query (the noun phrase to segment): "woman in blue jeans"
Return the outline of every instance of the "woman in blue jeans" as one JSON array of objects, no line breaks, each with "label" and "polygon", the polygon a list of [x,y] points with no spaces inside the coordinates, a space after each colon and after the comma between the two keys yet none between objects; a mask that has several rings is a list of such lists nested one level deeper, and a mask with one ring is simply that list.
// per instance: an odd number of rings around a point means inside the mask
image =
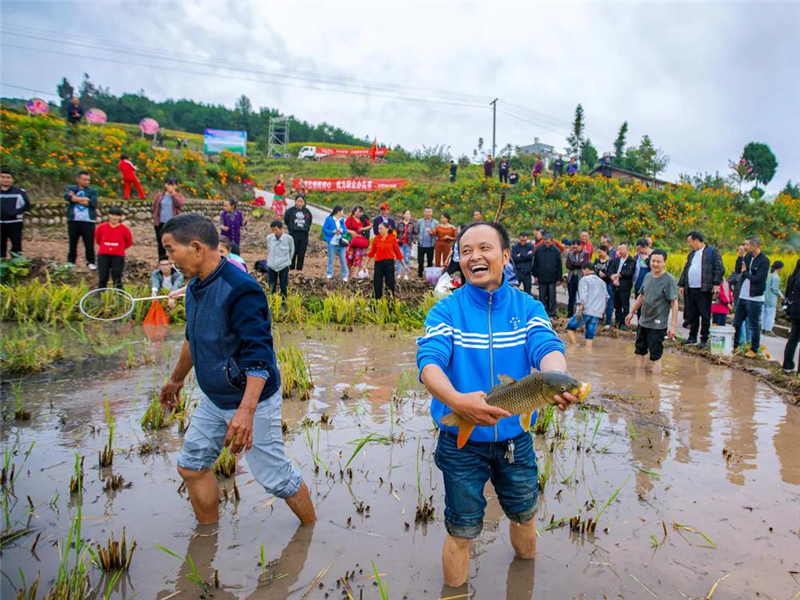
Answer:
[{"label": "woman in blue jeans", "polygon": [[326,275],[328,279],[333,279],[333,274],[334,256],[338,256],[341,269],[341,275],[344,282],[348,282],[348,272],[346,264],[346,250],[347,244],[343,240],[343,236],[346,232],[345,220],[343,216],[343,207],[338,205],[333,208],[331,213],[326,219],[323,225],[323,236],[327,244],[328,260],[327,271]]}]

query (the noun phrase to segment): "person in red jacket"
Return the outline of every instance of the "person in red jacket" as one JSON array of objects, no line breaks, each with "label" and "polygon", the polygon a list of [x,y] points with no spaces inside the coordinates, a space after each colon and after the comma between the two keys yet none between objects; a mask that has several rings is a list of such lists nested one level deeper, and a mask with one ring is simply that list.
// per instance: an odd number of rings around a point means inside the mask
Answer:
[{"label": "person in red jacket", "polygon": [[379,234],[373,240],[367,256],[366,267],[370,260],[375,262],[374,276],[374,293],[376,300],[383,297],[383,282],[385,281],[387,289],[393,296],[395,291],[395,259],[402,261],[403,257],[395,233],[390,231],[387,222],[380,222],[378,228]]},{"label": "person in red jacket", "polygon": [[124,199],[130,199],[130,191],[131,185],[135,186],[140,198],[145,200],[146,196],[142,187],[136,175],[137,167],[132,163],[127,155],[122,154],[118,166],[124,186]]},{"label": "person in red jacket", "polygon": [[122,280],[125,252],[133,243],[132,233],[128,227],[121,223],[123,215],[121,209],[117,207],[110,208],[108,221],[99,225],[95,231],[95,241],[98,246],[97,266],[99,279],[99,288],[106,288],[110,272],[115,288],[122,289]]}]

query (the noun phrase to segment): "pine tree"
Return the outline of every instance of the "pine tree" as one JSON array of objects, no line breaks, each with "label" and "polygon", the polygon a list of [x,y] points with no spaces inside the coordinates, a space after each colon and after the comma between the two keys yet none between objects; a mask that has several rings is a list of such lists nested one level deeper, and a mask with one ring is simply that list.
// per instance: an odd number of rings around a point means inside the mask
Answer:
[{"label": "pine tree", "polygon": [[618,135],[614,143],[614,165],[618,168],[625,168],[625,153],[626,137],[628,130],[628,125],[627,121],[624,121],[619,130]]},{"label": "pine tree", "polygon": [[584,117],[584,110],[581,104],[578,104],[576,108],[574,122],[573,120],[572,131],[567,138],[568,145],[565,149],[568,155],[579,157],[581,154],[585,144],[584,139],[585,122]]}]

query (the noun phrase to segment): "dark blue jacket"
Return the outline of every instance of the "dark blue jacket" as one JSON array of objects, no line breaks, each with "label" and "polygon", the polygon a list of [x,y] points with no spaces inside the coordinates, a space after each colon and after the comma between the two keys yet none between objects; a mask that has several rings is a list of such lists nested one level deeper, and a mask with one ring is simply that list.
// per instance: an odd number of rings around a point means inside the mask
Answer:
[{"label": "dark blue jacket", "polygon": [[[750,296],[754,297],[763,295],[765,291],[767,278],[769,274],[770,262],[769,258],[762,252],[755,259],[751,254],[747,254],[743,257],[737,257],[734,273],[741,274],[741,278],[750,280]],[[747,265],[747,270],[743,272],[743,264]]]},{"label": "dark blue jacket", "polygon": [[188,341],[199,387],[208,398],[221,409],[236,409],[241,402],[246,384],[246,371],[258,370],[267,374],[267,380],[259,401],[267,399],[281,388],[280,376],[274,351],[269,308],[263,289],[252,277],[223,258],[219,266],[205,279],[192,278],[186,290],[186,337]]},{"label": "dark blue jacket", "polygon": [[81,188],[77,185],[69,185],[64,196],[65,200],[68,204],[66,214],[68,220],[73,220],[76,203],[71,200],[70,192],[74,192],[78,196],[86,197],[88,200],[88,213],[91,221],[96,221],[96,211],[98,204],[98,195],[96,190],[90,187],[85,188]]}]

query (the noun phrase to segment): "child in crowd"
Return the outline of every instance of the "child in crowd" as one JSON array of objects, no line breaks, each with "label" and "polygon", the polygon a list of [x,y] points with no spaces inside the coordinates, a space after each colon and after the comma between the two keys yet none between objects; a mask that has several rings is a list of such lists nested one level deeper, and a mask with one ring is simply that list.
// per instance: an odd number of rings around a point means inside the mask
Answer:
[{"label": "child in crowd", "polygon": [[[219,236],[218,246],[218,250],[221,255],[229,260],[235,266],[243,271],[247,272],[246,262],[234,251],[234,247],[230,240],[225,236]],[[235,250],[240,249],[236,245]]]},{"label": "child in crowd", "polygon": [[237,204],[237,200],[225,200],[223,205],[224,209],[220,214],[220,226],[221,234],[228,238],[232,242],[238,245],[241,245],[241,228],[247,226],[242,212],[236,209]]},{"label": "child in crowd", "polygon": [[594,265],[591,261],[584,261],[581,265],[582,275],[578,283],[577,298],[577,310],[570,320],[567,326],[568,337],[572,343],[576,343],[576,330],[585,324],[585,331],[586,347],[593,346],[593,340],[597,327],[605,312],[608,296],[607,285],[596,273]]},{"label": "child in crowd", "polygon": [[285,180],[284,175],[280,174],[273,191],[274,193],[272,208],[275,213],[276,219],[282,219],[288,203],[285,198],[286,193]]},{"label": "child in crowd", "polygon": [[128,227],[121,222],[123,214],[120,208],[114,207],[109,210],[108,221],[99,225],[95,232],[95,241],[98,246],[98,255],[97,264],[99,280],[99,288],[106,288],[110,273],[114,286],[122,290],[122,278],[125,260],[125,252],[133,243],[132,233]]},{"label": "child in crowd", "polygon": [[711,307],[712,319],[712,324],[722,326],[726,325],[727,317],[733,308],[734,300],[732,289],[727,279],[723,279],[720,285],[714,302]]},{"label": "child in crowd", "polygon": [[271,224],[272,233],[267,236],[267,256],[268,278],[271,293],[275,294],[279,282],[281,295],[286,298],[288,290],[288,277],[290,264],[295,251],[295,245],[292,236],[283,231],[283,222],[275,219]]}]

